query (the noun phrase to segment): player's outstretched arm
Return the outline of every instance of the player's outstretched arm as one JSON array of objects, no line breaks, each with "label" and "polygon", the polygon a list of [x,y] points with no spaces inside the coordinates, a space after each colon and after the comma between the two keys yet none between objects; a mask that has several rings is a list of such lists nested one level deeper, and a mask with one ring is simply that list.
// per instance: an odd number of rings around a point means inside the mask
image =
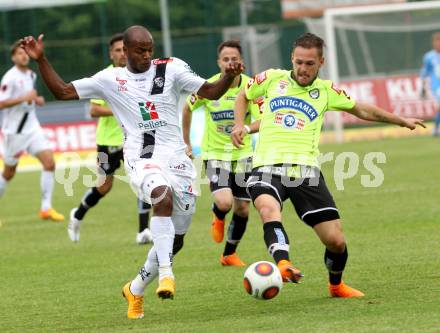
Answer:
[{"label": "player's outstretched arm", "polygon": [[414,130],[418,125],[426,129],[426,125],[424,124],[422,119],[414,118],[406,118],[400,117],[381,108],[377,106],[371,104],[365,103],[358,103],[350,110],[346,111],[350,113],[361,119],[369,121],[374,121],[388,123],[397,125],[408,128]]},{"label": "player's outstretched arm", "polygon": [[44,54],[43,34],[41,34],[36,42],[33,36],[27,36],[21,40],[21,45],[30,58],[34,60],[38,63],[39,70],[46,85],[56,98],[62,100],[70,100],[79,98],[77,93],[72,83],[65,83],[56,72]]},{"label": "player's outstretched arm", "polygon": [[197,95],[206,98],[210,100],[216,100],[220,98],[227,91],[231,85],[235,77],[241,74],[245,67],[240,63],[230,63],[228,67],[226,68],[225,73],[220,79],[212,83],[206,82],[202,85],[202,87],[198,90]]},{"label": "player's outstretched arm", "polygon": [[106,117],[113,116],[113,114],[110,108],[91,102],[90,105],[90,116],[94,118],[102,117]]},{"label": "player's outstretched arm", "polygon": [[243,140],[246,134],[250,133],[252,131],[248,125],[246,129],[244,122],[246,113],[248,108],[249,102],[246,96],[244,89],[242,89],[239,93],[236,98],[234,109],[234,125],[233,129],[231,133],[231,140],[235,147],[240,148],[243,144]]}]

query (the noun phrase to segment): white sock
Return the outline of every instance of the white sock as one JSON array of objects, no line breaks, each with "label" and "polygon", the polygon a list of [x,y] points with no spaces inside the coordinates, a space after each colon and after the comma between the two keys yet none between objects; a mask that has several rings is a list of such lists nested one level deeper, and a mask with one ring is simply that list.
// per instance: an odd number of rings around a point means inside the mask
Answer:
[{"label": "white sock", "polygon": [[156,251],[154,245],[150,250],[148,254],[147,259],[144,265],[141,269],[139,273],[136,277],[131,283],[130,290],[135,295],[143,295],[145,287],[149,284],[157,277],[159,268]]},{"label": "white sock", "polygon": [[41,205],[41,209],[43,210],[47,210],[52,207],[52,197],[54,185],[54,172],[52,171],[47,171],[43,170],[41,174],[41,178],[40,181],[42,197]]},{"label": "white sock", "polygon": [[6,179],[2,176],[4,175],[0,174],[0,197],[2,196],[5,191],[8,181],[7,183]]},{"label": "white sock", "polygon": [[169,276],[173,277],[172,268],[171,270],[173,251],[174,231],[174,226],[172,222],[171,217],[162,217],[152,216],[150,223],[150,230],[152,234],[154,246],[157,255],[158,263],[160,268],[159,271],[160,279],[165,276]]}]

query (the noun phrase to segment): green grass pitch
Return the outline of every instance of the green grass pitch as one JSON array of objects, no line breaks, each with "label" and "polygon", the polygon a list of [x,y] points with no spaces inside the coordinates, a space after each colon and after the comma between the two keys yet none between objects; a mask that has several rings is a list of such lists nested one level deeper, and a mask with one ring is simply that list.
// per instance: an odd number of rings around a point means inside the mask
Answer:
[{"label": "green grass pitch", "polygon": [[[0,203],[0,332],[289,332],[438,332],[440,325],[440,246],[440,141],[430,137],[422,137],[322,146],[322,152],[355,151],[362,158],[369,151],[383,151],[388,161],[380,166],[386,176],[383,185],[377,188],[361,187],[361,174],[368,174],[362,166],[356,176],[344,182],[345,191],[336,191],[333,179],[333,163],[325,163],[324,174],[341,213],[349,252],[349,259],[344,278],[347,283],[365,292],[365,299],[331,299],[327,293],[327,275],[323,262],[323,248],[311,229],[301,224],[289,202],[284,206],[284,222],[291,241],[291,252],[294,262],[306,274],[302,285],[285,285],[279,296],[269,301],[258,301],[247,295],[242,284],[244,269],[221,266],[218,260],[224,246],[212,243],[209,233],[211,214],[209,189],[205,186],[182,252],[176,257],[174,269],[177,280],[177,293],[174,300],[161,301],[154,295],[155,283],[145,291],[145,319],[134,321],[126,320],[126,302],[121,296],[121,289],[125,282],[133,278],[143,263],[149,246],[136,246],[137,214],[135,197],[125,183],[117,181],[113,190],[99,205],[89,212],[82,226],[80,244],[71,244],[66,232],[66,222],[57,224],[39,220],[36,216],[39,206],[39,173],[17,174]],[[246,263],[270,259],[265,247],[260,220],[252,208],[249,226],[237,252]],[[85,190],[81,182],[76,182],[73,197],[65,196],[63,188],[57,184],[54,202],[56,208],[67,215],[71,208],[77,205]],[[82,174],[91,174],[85,168]]]}]

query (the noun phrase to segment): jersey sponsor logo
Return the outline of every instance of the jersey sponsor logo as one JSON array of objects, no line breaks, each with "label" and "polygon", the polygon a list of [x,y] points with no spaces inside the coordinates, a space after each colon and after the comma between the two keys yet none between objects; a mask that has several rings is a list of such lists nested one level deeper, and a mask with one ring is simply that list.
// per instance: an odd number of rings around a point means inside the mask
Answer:
[{"label": "jersey sponsor logo", "polygon": [[167,122],[159,119],[159,115],[156,111],[155,103],[147,101],[145,102],[138,102],[139,107],[143,122],[138,123],[138,125],[139,129],[144,130],[152,130],[156,128],[166,126]]},{"label": "jersey sponsor logo", "polygon": [[309,96],[313,99],[318,99],[320,95],[319,89],[316,88],[309,91]]},{"label": "jersey sponsor logo", "polygon": [[350,99],[350,97],[345,91],[345,90],[338,88],[334,85],[334,84],[333,82],[331,88],[339,95],[343,94],[346,98]]},{"label": "jersey sponsor logo", "polygon": [[143,167],[143,169],[161,169],[160,166],[156,165],[157,164],[146,163]]},{"label": "jersey sponsor logo", "polygon": [[190,96],[190,103],[193,105],[196,103],[197,99],[198,98],[196,94],[192,93]]},{"label": "jersey sponsor logo", "polygon": [[261,96],[253,100],[253,103],[258,105],[260,115],[261,114],[264,112],[264,97]]},{"label": "jersey sponsor logo", "polygon": [[147,101],[145,102],[140,102],[138,103],[142,117],[143,120],[145,121],[150,120],[154,120],[159,118],[157,113],[156,110],[155,104],[152,102]]},{"label": "jersey sponsor logo", "polygon": [[232,131],[234,125],[232,124],[228,124],[226,125],[217,125],[217,132],[224,133],[228,135],[230,135]]},{"label": "jersey sponsor logo", "polygon": [[235,101],[236,100],[236,96],[227,96],[223,98],[226,100],[229,101]]},{"label": "jersey sponsor logo", "polygon": [[318,112],[312,105],[301,99],[289,96],[282,96],[272,99],[269,104],[271,112],[274,112],[281,109],[285,109],[290,110],[288,109],[299,111],[303,113],[308,117],[311,122],[318,117]]},{"label": "jersey sponsor logo", "polygon": [[265,81],[267,77],[266,72],[265,70],[264,72],[262,72],[256,75],[255,79],[258,85],[259,85]]},{"label": "jersey sponsor logo", "polygon": [[120,92],[124,92],[128,91],[127,87],[125,85],[127,82],[127,80],[118,78],[119,77],[116,77],[116,81],[117,81],[119,85],[118,86],[118,91]]},{"label": "jersey sponsor logo", "polygon": [[158,65],[172,62],[173,60],[173,58],[167,58],[165,59],[157,59],[153,60],[153,64],[156,65]]},{"label": "jersey sponsor logo", "polygon": [[292,114],[288,113],[287,114],[279,112],[277,112],[275,116],[274,123],[278,125],[282,125],[284,127],[288,129],[292,129],[303,130],[303,129],[305,125],[305,121],[296,117]]},{"label": "jersey sponsor logo", "polygon": [[234,119],[234,111],[232,110],[222,110],[224,111],[211,112],[211,117],[213,121],[232,120]]},{"label": "jersey sponsor logo", "polygon": [[247,84],[247,87],[248,89],[252,86],[255,81],[252,77],[251,80],[250,78]]},{"label": "jersey sponsor logo", "polygon": [[1,86],[1,91],[5,92],[7,89],[8,88],[6,84],[5,84]]}]

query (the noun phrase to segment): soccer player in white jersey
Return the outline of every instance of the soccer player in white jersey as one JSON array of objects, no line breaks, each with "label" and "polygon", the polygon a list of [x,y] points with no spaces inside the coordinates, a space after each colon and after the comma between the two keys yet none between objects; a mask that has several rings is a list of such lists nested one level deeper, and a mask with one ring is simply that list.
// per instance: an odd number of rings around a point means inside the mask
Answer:
[{"label": "soccer player in white jersey", "polygon": [[36,74],[28,67],[29,57],[17,41],[11,48],[11,56],[14,66],[6,72],[1,81],[0,92],[0,106],[3,117],[2,130],[4,137],[4,169],[0,177],[0,197],[2,196],[10,180],[14,177],[20,156],[26,151],[34,156],[41,162],[43,169],[41,176],[41,191],[42,195],[41,208],[39,215],[41,219],[47,219],[57,222],[64,220],[64,216],[57,212],[52,206],[52,196],[54,185],[54,176],[55,164],[52,151],[40,125],[35,112],[35,105],[44,105],[44,98],[37,95],[35,88]]},{"label": "soccer player in white jersey", "polygon": [[162,299],[174,297],[175,291],[175,282],[171,264],[174,255],[182,248],[184,236],[188,228],[195,205],[195,195],[193,185],[195,171],[191,161],[185,152],[185,147],[180,130],[177,104],[181,92],[194,92],[203,97],[210,99],[218,99],[226,92],[236,76],[242,72],[243,66],[239,63],[231,63],[222,77],[217,81],[210,83],[196,75],[186,63],[177,58],[153,59],[154,42],[150,32],[142,26],[131,26],[124,33],[124,49],[127,59],[127,66],[123,68],[108,68],[88,78],[66,83],[57,75],[44,54],[43,35],[38,36],[38,42],[31,36],[24,38],[22,44],[28,54],[37,61],[43,79],[56,98],[66,100],[82,98],[101,98],[107,101],[125,132],[124,153],[125,166],[133,186],[139,196],[153,205],[153,215],[150,224],[154,244],[148,254],[147,260],[134,280],[124,285],[123,294],[128,302],[127,317],[135,319],[144,317],[143,296],[144,288],[158,276],[160,283],[155,293]]}]

